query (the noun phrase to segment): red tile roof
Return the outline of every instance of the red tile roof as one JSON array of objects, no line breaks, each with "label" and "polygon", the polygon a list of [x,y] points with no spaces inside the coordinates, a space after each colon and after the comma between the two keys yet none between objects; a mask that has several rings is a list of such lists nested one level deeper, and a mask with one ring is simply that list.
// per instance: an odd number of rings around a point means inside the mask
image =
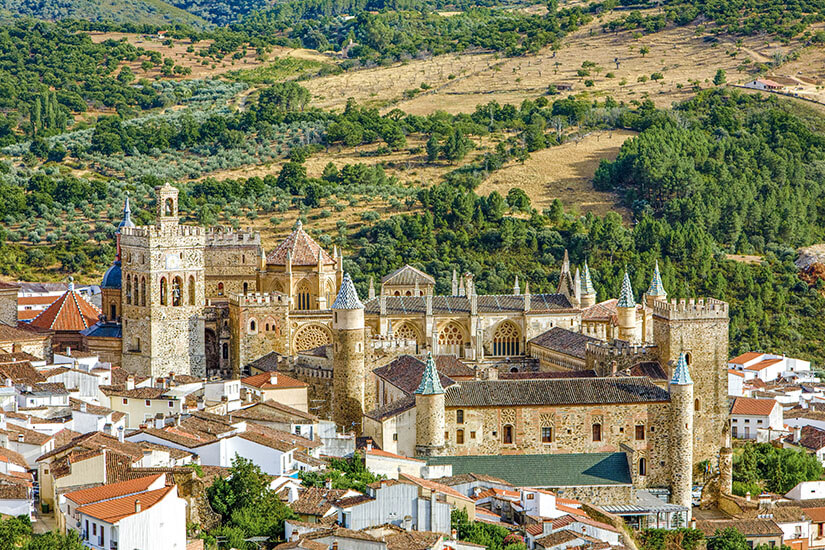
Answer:
[{"label": "red tile roof", "polygon": [[740,371],[739,371],[732,369],[728,369],[728,373],[731,374],[744,378],[744,374]]},{"label": "red tile roof", "polygon": [[85,300],[78,292],[69,290],[31,321],[31,326],[43,329],[63,331],[81,331],[97,323],[101,314],[99,309]]},{"label": "red tile roof", "polygon": [[368,455],[389,458],[404,460],[415,462],[424,463],[426,461],[413,458],[403,456],[378,449],[373,448],[373,449],[363,451]]},{"label": "red tile roof", "polygon": [[764,355],[763,353],[755,352],[747,352],[732,359],[728,362],[739,365],[743,365],[748,362],[756,359]]},{"label": "red tile roof", "polygon": [[781,357],[776,359],[770,359],[764,360],[756,364],[745,367],[748,370],[756,371],[760,371],[766,368],[777,364],[782,361]]},{"label": "red tile roof", "polygon": [[335,261],[317,242],[304,231],[300,224],[281,244],[268,255],[266,259],[266,264],[277,265],[286,265],[287,252],[291,253],[291,263],[295,266],[312,266],[317,265],[320,251],[323,265],[334,265]]},{"label": "red tile roof", "polygon": [[432,491],[441,493],[462,500],[473,502],[471,498],[446,485],[430,480],[426,480],[409,474],[401,473],[399,475],[399,481],[404,480],[408,481],[414,484]]},{"label": "red tile roof", "polygon": [[176,488],[171,486],[138,494],[91,504],[79,507],[77,511],[108,523],[112,524],[137,513],[135,509],[136,501],[140,501],[141,511],[145,511],[160,501]]},{"label": "red tile roof", "polygon": [[734,402],[731,412],[731,414],[745,415],[762,416],[770,415],[777,403],[774,399],[758,399],[743,397],[737,397]]},{"label": "red tile roof", "polygon": [[79,505],[84,505],[93,503],[122,497],[147,491],[151,485],[165,474],[157,474],[131,480],[70,492],[65,494],[66,497]]},{"label": "red tile roof", "polygon": [[[241,379],[242,384],[255,387],[263,390],[278,389],[297,388],[308,387],[307,383],[295,379],[281,373],[269,373],[267,372]],[[274,385],[270,381],[272,376],[276,376],[276,382]]]}]

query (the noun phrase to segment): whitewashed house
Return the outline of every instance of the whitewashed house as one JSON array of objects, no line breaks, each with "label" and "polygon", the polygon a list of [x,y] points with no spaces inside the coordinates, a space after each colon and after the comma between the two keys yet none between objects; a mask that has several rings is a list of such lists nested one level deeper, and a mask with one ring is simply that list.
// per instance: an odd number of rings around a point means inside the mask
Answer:
[{"label": "whitewashed house", "polygon": [[759,379],[764,382],[770,382],[782,378],[790,379],[798,383],[817,382],[818,378],[812,373],[810,362],[785,356],[758,352],[748,352],[729,360],[728,365],[729,369],[743,373],[745,380]]},{"label": "whitewashed house", "polygon": [[738,439],[756,439],[759,430],[769,430],[777,432],[783,431],[783,409],[775,399],[757,399],[745,397],[737,397],[734,401],[731,411],[731,436]]}]

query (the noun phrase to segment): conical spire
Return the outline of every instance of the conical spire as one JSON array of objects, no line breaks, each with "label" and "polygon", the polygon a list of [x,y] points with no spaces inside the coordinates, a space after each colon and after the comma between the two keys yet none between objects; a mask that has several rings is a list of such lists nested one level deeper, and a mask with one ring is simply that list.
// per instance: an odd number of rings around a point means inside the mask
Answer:
[{"label": "conical spire", "polygon": [[625,270],[620,296],[616,307],[629,308],[633,308],[636,304],[633,296],[633,292],[628,272]]},{"label": "conical spire", "polygon": [[684,352],[681,352],[670,383],[677,385],[688,385],[693,384],[692,378],[691,378],[688,365],[686,360],[686,356]]},{"label": "conical spire", "polygon": [[445,392],[440,382],[439,375],[436,368],[431,351],[428,355],[425,368],[422,377],[421,383],[414,393],[418,395],[433,395],[446,393]]},{"label": "conical spire", "polygon": [[564,254],[562,266],[561,270],[562,274],[571,272],[570,271],[570,265],[568,251],[569,250],[565,249]]},{"label": "conical spire", "polygon": [[458,295],[458,280],[457,273],[456,269],[453,269],[452,274],[452,284],[451,289],[453,297],[454,296]]},{"label": "conical spire", "polygon": [[663,286],[661,278],[658,263],[658,259],[655,263],[654,271],[649,288],[647,292],[648,296],[666,296],[667,294]]},{"label": "conical spire", "polygon": [[581,295],[595,295],[596,293],[595,289],[593,285],[589,268],[587,263],[585,260],[583,271],[583,276],[581,282]]},{"label": "conical spire", "polygon": [[131,214],[130,201],[128,195],[125,200],[122,219],[118,226],[118,233],[122,227],[135,227],[135,225],[131,219]]},{"label": "conical spire", "polygon": [[332,309],[346,310],[363,309],[364,307],[359,298],[356,290],[348,273],[344,273],[340,290],[332,306]]}]

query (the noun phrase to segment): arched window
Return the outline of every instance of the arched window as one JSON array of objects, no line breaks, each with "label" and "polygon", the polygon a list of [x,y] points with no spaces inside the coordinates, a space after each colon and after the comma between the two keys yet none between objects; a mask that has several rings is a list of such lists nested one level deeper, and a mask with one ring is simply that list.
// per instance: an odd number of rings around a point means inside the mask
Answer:
[{"label": "arched window", "polygon": [[394,296],[401,296],[400,291],[395,291],[394,294]]},{"label": "arched window", "polygon": [[639,476],[646,476],[646,459],[643,457],[639,459],[638,468]]},{"label": "arched window", "polygon": [[172,306],[178,306],[182,305],[182,300],[183,284],[182,280],[178,275],[173,279],[172,288]]},{"label": "arched window", "polygon": [[245,296],[248,292],[248,282],[244,282],[243,285],[243,293]]},{"label": "arched window", "polygon": [[224,283],[222,282],[218,282],[217,288],[217,292],[218,296],[223,296],[224,292]]},{"label": "arched window", "polygon": [[592,440],[595,442],[602,442],[602,427],[600,423],[594,423],[592,426]]},{"label": "arched window", "polygon": [[690,366],[692,363],[692,354],[689,352],[685,352],[685,360],[687,365]]},{"label": "arched window", "polygon": [[464,422],[464,410],[460,409],[456,411],[456,423],[459,424],[463,424]]},{"label": "arched window", "polygon": [[405,292],[405,296],[412,296],[411,291],[410,292],[409,290]]},{"label": "arched window", "polygon": [[255,320],[251,319],[249,322],[249,332],[250,334],[254,334],[257,330],[257,325]]},{"label": "arched window", "polygon": [[513,429],[513,425],[505,425],[503,428],[503,444],[514,444]]},{"label": "arched window", "polygon": [[464,430],[459,428],[456,432],[456,443],[459,444],[464,444]]},{"label": "arched window", "polygon": [[160,281],[160,305],[167,305],[167,282],[165,277],[162,277]]},{"label": "arched window", "polygon": [[296,294],[297,310],[307,310],[311,309],[310,302],[310,290],[308,282],[305,280],[299,284]]},{"label": "arched window", "polygon": [[327,281],[326,286],[325,292],[326,298],[327,308],[330,308],[335,298],[335,292],[333,284],[331,281]]},{"label": "arched window", "polygon": [[127,305],[131,305],[132,301],[132,281],[131,277],[127,277],[126,282],[126,291],[125,296]]},{"label": "arched window", "polygon": [[439,333],[438,338],[438,353],[448,355],[452,354],[459,357],[463,356],[464,338],[464,334],[463,330],[459,324],[451,321],[444,326]]},{"label": "arched window", "polygon": [[504,321],[498,325],[494,333],[493,340],[493,356],[509,356],[518,355],[520,351],[520,330],[515,324],[509,321]]},{"label": "arched window", "polygon": [[694,407],[695,412],[700,412],[700,400],[695,398]]},{"label": "arched window", "polygon": [[229,359],[229,348],[227,343],[224,343],[221,345],[222,349],[222,357],[225,361]]},{"label": "arched window", "polygon": [[115,320],[117,317],[117,307],[115,303],[111,303],[113,304],[110,304],[110,314],[111,320]]},{"label": "arched window", "polygon": [[393,337],[398,339],[407,340],[411,340],[418,341],[418,336],[416,331],[412,324],[404,322],[393,328]]},{"label": "arched window", "polygon": [[195,280],[194,276],[190,276],[189,279],[188,285],[189,305],[196,306],[196,289]]},{"label": "arched window", "polygon": [[169,217],[174,216],[174,202],[172,198],[167,198],[165,202],[164,212],[164,216]]},{"label": "arched window", "polygon": [[146,306],[146,284],[145,277],[141,277],[140,282],[141,289],[140,294],[141,302],[140,306]]}]

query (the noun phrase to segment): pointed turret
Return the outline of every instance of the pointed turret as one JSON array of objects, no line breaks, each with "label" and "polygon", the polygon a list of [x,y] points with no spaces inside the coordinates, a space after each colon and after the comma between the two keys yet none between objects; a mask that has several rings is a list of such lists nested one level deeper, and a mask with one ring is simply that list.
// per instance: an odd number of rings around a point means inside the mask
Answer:
[{"label": "pointed turret", "polygon": [[570,301],[576,305],[575,302],[576,291],[572,275],[570,271],[570,265],[568,252],[565,248],[564,256],[559,277],[559,281],[557,293],[567,296]]},{"label": "pointed turret", "polygon": [[581,277],[579,268],[576,268],[575,275],[573,281],[574,293],[575,301],[574,305],[580,308],[581,302]]},{"label": "pointed turret", "polygon": [[685,352],[680,353],[680,354],[670,382],[673,385],[684,385],[693,384],[686,358]]},{"label": "pointed turret", "polygon": [[583,269],[583,275],[581,281],[580,291],[581,295],[581,308],[588,308],[595,305],[597,297],[595,289],[593,285],[589,268],[587,262],[585,261]]},{"label": "pointed turret", "polygon": [[351,279],[348,273],[345,273],[342,282],[338,295],[332,305],[332,310],[350,310],[365,309],[357,294],[357,292]]},{"label": "pointed turret", "polygon": [[667,297],[667,293],[664,288],[661,278],[657,259],[654,270],[650,285],[645,295],[645,303],[647,307],[652,308],[655,301],[666,301]]},{"label": "pointed turret", "polygon": [[513,294],[516,295],[520,295],[520,288],[518,276],[516,274],[513,290]]},{"label": "pointed turret", "polygon": [[636,307],[631,284],[628,272],[625,270],[620,296],[617,305],[618,329],[618,339],[633,343],[638,339],[636,333]]},{"label": "pointed turret", "polygon": [[128,195],[125,200],[123,211],[122,219],[118,226],[118,234],[121,228],[126,227],[135,227],[135,225],[131,219],[131,215],[130,200]]},{"label": "pointed turret", "polygon": [[432,353],[428,353],[426,364],[419,387],[415,390],[414,394],[419,395],[426,395],[443,394],[445,391],[441,384],[439,375],[436,368]]},{"label": "pointed turret", "polygon": [[465,291],[464,278],[461,278],[459,284],[458,292],[457,296],[465,296]]},{"label": "pointed turret", "polygon": [[454,268],[452,274],[452,280],[451,284],[452,296],[457,296],[458,294],[458,281],[457,272]]}]

